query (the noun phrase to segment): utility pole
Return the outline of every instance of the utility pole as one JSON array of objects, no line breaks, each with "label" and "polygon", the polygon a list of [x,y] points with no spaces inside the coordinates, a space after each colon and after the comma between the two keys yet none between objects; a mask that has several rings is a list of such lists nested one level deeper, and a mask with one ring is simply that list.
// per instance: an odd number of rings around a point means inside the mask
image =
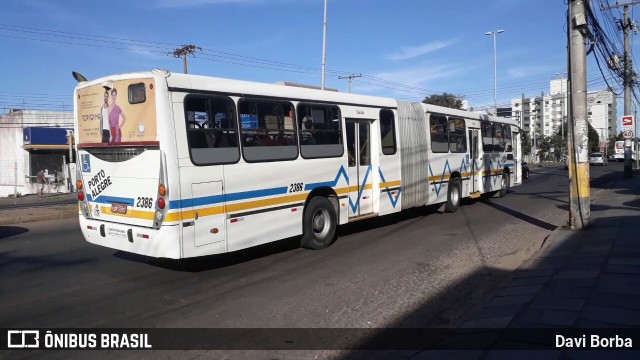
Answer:
[{"label": "utility pole", "polygon": [[354,78],[358,78],[364,76],[361,74],[352,74],[348,76],[339,76],[338,79],[347,79],[348,81],[348,85],[349,93],[351,93],[351,87],[352,81]]},{"label": "utility pole", "polygon": [[323,36],[322,53],[321,76],[321,90],[325,90],[325,77],[326,55],[326,42],[327,20],[327,0],[325,0],[324,3],[324,7],[323,30]]},{"label": "utility pole", "polygon": [[183,71],[186,75],[187,71],[187,55],[192,54],[193,54],[197,51],[202,51],[202,48],[198,46],[191,44],[187,45],[183,45],[182,47],[176,49],[171,52],[167,53],[170,55],[177,58],[182,58],[183,62]]},{"label": "utility pole", "polygon": [[[624,35],[624,76],[623,80],[624,90],[624,115],[631,115],[631,87],[633,84],[633,78],[634,76],[631,64],[630,49],[629,32],[630,28],[635,30],[635,23],[629,18],[628,11],[629,7],[640,3],[640,1],[633,1],[622,4],[618,4],[606,7],[601,7],[601,10],[623,7],[623,19],[619,21],[619,25]],[[624,178],[632,178],[632,156],[631,141],[625,141],[624,162]],[[634,128],[634,137],[638,136]]]},{"label": "utility pole", "polygon": [[571,29],[568,33],[569,41],[569,67],[570,113],[568,117],[569,127],[569,152],[570,160],[569,164],[570,202],[569,225],[575,230],[586,228],[589,224],[590,218],[590,191],[588,153],[588,141],[586,75],[586,55],[585,39],[588,31],[585,12],[586,0],[570,0],[567,23]]}]

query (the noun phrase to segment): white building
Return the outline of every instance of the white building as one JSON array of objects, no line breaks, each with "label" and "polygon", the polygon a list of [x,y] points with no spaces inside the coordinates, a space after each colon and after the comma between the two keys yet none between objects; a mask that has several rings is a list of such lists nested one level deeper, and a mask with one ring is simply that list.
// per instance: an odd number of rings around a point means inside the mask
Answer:
[{"label": "white building", "polygon": [[45,175],[49,183],[45,188],[45,193],[70,192],[70,176],[75,177],[75,170],[70,175],[69,166],[69,146],[66,135],[68,130],[73,130],[73,112],[67,112],[12,109],[6,114],[0,116],[0,197],[18,194],[23,195],[37,193],[36,176],[38,171],[45,170]]},{"label": "white building", "polygon": [[[523,97],[511,100],[512,112],[512,118],[520,122],[520,126],[533,138],[535,133],[535,137],[546,136],[552,136],[560,127],[563,119],[566,119],[568,112],[567,89],[567,79],[555,79],[550,81],[550,91],[547,95],[543,93],[535,97]],[[597,132],[602,140],[613,134],[617,134],[616,102],[613,92],[606,90],[588,92],[587,101],[588,121]]]}]

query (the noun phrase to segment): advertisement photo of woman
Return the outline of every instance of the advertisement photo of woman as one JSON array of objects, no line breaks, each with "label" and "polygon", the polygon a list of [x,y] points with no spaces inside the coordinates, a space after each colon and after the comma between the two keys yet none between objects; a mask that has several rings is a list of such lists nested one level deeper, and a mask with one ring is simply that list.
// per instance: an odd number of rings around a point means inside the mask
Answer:
[{"label": "advertisement photo of woman", "polygon": [[[109,123],[111,135],[111,142],[121,142],[121,130],[122,126],[126,123],[126,115],[122,110],[117,104],[117,91],[115,88],[110,91],[110,101],[108,109],[109,111]],[[122,122],[119,120],[122,119]]]}]

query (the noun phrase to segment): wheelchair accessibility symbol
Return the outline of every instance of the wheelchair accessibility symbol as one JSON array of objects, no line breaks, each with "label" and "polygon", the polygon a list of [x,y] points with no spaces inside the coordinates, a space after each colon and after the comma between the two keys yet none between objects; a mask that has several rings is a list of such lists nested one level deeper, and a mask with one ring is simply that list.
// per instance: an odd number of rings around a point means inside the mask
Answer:
[{"label": "wheelchair accessibility symbol", "polygon": [[89,154],[82,154],[81,156],[82,168],[82,172],[91,172],[90,159],[90,158]]}]

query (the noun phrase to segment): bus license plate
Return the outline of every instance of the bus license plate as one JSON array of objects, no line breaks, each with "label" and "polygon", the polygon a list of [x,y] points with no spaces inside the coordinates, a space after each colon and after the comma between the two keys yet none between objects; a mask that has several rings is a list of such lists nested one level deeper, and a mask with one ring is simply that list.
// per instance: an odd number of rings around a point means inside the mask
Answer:
[{"label": "bus license plate", "polygon": [[126,214],[127,210],[127,204],[117,203],[112,203],[111,208],[111,212],[114,213]]}]

